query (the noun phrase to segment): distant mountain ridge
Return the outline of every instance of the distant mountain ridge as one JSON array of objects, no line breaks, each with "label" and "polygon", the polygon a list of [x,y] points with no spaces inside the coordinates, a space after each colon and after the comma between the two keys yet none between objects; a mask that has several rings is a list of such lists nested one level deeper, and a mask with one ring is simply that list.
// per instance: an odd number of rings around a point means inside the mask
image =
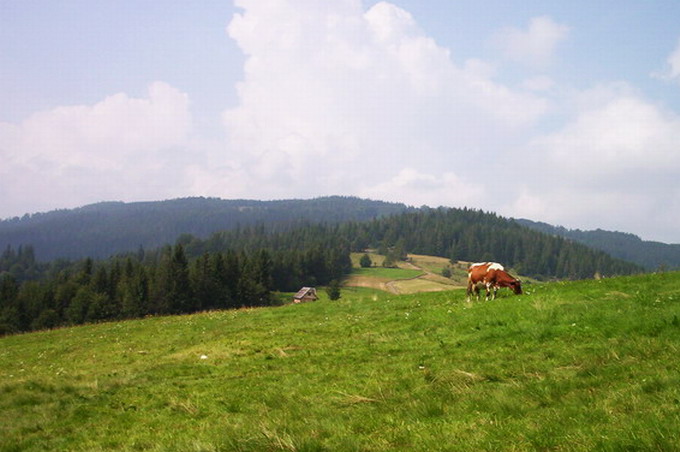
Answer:
[{"label": "distant mountain ridge", "polygon": [[559,226],[554,226],[546,223],[523,219],[515,219],[518,223],[529,228],[552,235],[563,237],[583,244],[589,247],[603,251],[615,257],[640,265],[649,270],[653,270],[663,267],[671,269],[680,268],[680,244],[668,244],[652,241],[645,241],[636,235],[628,233],[609,231],[600,229],[592,230],[569,229]]},{"label": "distant mountain ridge", "polygon": [[45,261],[60,258],[106,258],[114,254],[137,250],[140,246],[148,249],[175,242],[181,234],[190,234],[197,237],[206,237],[215,232],[256,225],[262,225],[273,230],[285,230],[300,224],[313,222],[332,224],[350,221],[365,221],[415,209],[402,204],[368,200],[352,197],[331,196],[305,200],[300,199],[268,201],[242,200],[229,200],[199,197],[147,202],[104,202],[66,210],[59,210],[0,221],[0,248],[33,245],[37,259]]}]

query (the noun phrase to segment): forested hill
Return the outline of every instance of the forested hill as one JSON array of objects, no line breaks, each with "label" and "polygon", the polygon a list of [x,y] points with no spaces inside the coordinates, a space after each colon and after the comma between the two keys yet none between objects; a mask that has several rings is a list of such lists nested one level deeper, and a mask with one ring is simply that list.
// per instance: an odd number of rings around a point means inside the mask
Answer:
[{"label": "forested hill", "polygon": [[663,267],[671,269],[680,268],[680,244],[668,244],[652,241],[645,241],[634,234],[601,230],[601,229],[586,231],[578,229],[573,230],[525,219],[515,220],[526,227],[552,235],[563,237],[583,244],[589,247],[603,251],[613,256],[642,266],[649,270],[653,270]]},{"label": "forested hill", "polygon": [[[86,257],[100,259],[127,252],[152,249],[181,241],[192,247],[189,242],[196,239],[206,240],[199,248],[207,247],[213,252],[224,248],[211,246],[230,236],[228,248],[240,247],[232,239],[245,240],[244,234],[222,235],[226,231],[246,230],[254,225],[269,233],[285,233],[304,226],[322,223],[328,225],[349,225],[338,230],[346,233],[345,237],[355,251],[367,246],[395,246],[403,243],[408,252],[435,255],[463,260],[496,260],[516,266],[526,274],[543,275],[547,277],[590,277],[596,267],[607,273],[629,273],[636,269],[606,264],[608,256],[603,253],[587,254],[586,248],[575,250],[565,239],[553,240],[558,233],[553,230],[542,230],[549,235],[543,237],[511,220],[473,209],[448,209],[414,208],[401,204],[346,197],[333,196],[307,200],[258,201],[248,200],[225,200],[213,198],[188,198],[155,202],[121,203],[101,203],[70,210],[61,210],[0,221],[0,250],[6,250],[8,264],[13,260],[8,248],[13,248],[24,261],[34,260],[45,262],[58,258],[77,259]],[[611,241],[609,248],[601,247],[603,241],[591,242],[581,240],[572,232],[569,240],[579,241],[625,260],[638,262],[648,268],[655,268],[658,264],[645,248],[633,253],[637,249],[628,242]],[[680,260],[665,260],[666,266],[677,267]]]},{"label": "forested hill", "polygon": [[253,225],[265,225],[270,230],[286,230],[305,222],[333,224],[350,221],[365,221],[415,209],[400,204],[346,197],[333,196],[307,200],[258,201],[248,200],[225,200],[213,198],[188,198],[155,202],[140,202],[134,203],[112,202],[100,203],[69,210],[59,210],[0,221],[0,245],[2,249],[31,245],[38,260],[47,261],[57,258],[105,258],[118,253],[137,250],[141,247],[148,249],[175,242],[180,234],[190,234],[197,237],[206,237],[215,232]]},{"label": "forested hill", "polygon": [[551,278],[568,278],[572,279],[589,278],[598,273],[605,276],[629,274],[643,271],[642,267],[564,238],[538,232],[495,214],[472,209],[432,208],[423,207],[413,212],[406,212],[365,222],[349,222],[326,228],[311,226],[278,234],[264,234],[252,229],[219,232],[206,239],[200,239],[184,236],[181,241],[190,256],[199,256],[205,253],[213,253],[228,249],[252,251],[260,249],[280,249],[284,246],[291,250],[303,247],[307,243],[329,234],[334,239],[344,243],[353,251],[361,251],[370,248],[376,249],[393,261],[404,259],[408,253],[445,257],[455,261],[493,261],[502,262],[517,272],[540,279]]}]

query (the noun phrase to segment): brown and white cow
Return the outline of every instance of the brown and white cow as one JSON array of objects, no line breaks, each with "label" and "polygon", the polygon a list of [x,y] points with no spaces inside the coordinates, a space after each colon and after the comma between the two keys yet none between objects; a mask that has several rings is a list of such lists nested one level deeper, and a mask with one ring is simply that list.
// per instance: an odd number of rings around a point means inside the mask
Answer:
[{"label": "brown and white cow", "polygon": [[511,289],[514,293],[518,295],[522,294],[521,282],[506,272],[501,264],[489,262],[471,264],[468,270],[467,301],[469,302],[473,290],[478,300],[479,298],[479,284],[483,284],[486,289],[486,300],[489,300],[490,291],[493,287],[493,295],[492,299],[495,299],[498,288],[507,287]]}]

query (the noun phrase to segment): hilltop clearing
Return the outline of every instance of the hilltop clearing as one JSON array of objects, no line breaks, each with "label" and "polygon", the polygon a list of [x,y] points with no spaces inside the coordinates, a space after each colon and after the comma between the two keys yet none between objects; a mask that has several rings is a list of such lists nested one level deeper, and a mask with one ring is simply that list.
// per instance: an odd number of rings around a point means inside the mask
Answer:
[{"label": "hilltop clearing", "polygon": [[463,290],[401,295],[366,289],[344,289],[338,302],[323,300],[305,304],[114,322],[4,337],[0,339],[0,450],[212,450],[237,451],[552,450],[676,450],[680,444],[680,369],[676,364],[680,343],[680,272],[596,280],[532,285],[528,295],[503,294],[494,302],[465,303]]}]

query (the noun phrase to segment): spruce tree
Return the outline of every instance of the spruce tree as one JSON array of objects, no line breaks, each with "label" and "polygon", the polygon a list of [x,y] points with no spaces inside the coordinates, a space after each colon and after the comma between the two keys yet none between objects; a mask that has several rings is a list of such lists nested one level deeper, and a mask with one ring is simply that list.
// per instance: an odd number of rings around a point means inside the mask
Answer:
[{"label": "spruce tree", "polygon": [[335,301],[341,298],[341,293],[340,284],[338,280],[332,280],[326,288],[326,291],[331,301]]},{"label": "spruce tree", "polygon": [[184,313],[191,312],[194,307],[192,297],[192,293],[189,276],[188,263],[186,256],[184,252],[184,248],[181,244],[177,244],[174,249],[170,263],[170,276],[168,296],[169,298],[169,306],[172,313]]}]

